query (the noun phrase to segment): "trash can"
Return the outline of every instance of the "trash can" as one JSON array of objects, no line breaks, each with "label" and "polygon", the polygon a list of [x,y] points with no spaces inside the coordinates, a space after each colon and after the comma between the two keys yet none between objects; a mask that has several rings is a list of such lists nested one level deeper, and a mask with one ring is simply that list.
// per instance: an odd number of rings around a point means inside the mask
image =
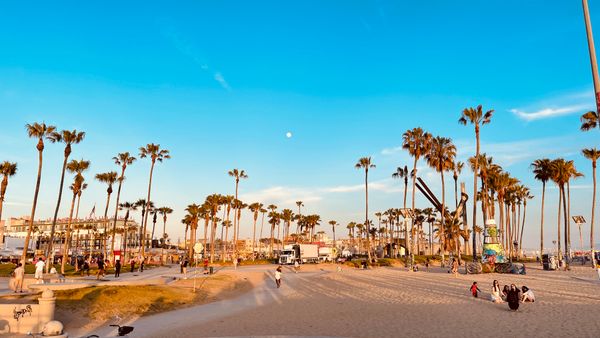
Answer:
[{"label": "trash can", "polygon": [[213,274],[214,272],[213,268],[214,270],[213,266],[210,266],[209,269],[209,274]]}]

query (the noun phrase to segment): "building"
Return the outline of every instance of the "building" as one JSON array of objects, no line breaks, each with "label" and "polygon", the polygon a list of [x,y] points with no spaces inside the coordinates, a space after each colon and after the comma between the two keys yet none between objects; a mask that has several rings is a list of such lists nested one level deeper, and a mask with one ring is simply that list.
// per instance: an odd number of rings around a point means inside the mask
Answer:
[{"label": "building", "polygon": [[[84,253],[97,252],[101,252],[103,243],[106,237],[107,248],[110,248],[114,239],[114,250],[123,250],[125,247],[125,235],[127,235],[127,248],[139,247],[141,234],[139,225],[134,220],[128,219],[126,224],[124,218],[117,218],[115,237],[112,233],[113,223],[113,219],[104,220],[100,218],[88,218],[86,219],[73,219],[71,222],[71,248],[76,251]],[[31,234],[30,249],[46,251],[49,242],[52,225],[52,219],[46,219],[33,222],[33,230]],[[24,241],[30,224],[29,217],[21,217],[17,218],[11,218],[5,228],[5,237],[12,239],[12,242],[19,241]],[[57,219],[53,246],[55,254],[59,253],[65,242],[65,238],[69,221],[68,218]],[[150,240],[150,235],[147,230],[145,237],[147,246]]]}]

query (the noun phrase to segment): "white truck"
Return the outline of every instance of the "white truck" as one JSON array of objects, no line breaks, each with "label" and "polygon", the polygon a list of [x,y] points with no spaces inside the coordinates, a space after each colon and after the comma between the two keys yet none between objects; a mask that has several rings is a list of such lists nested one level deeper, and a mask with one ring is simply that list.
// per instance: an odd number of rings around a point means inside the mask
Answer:
[{"label": "white truck", "polygon": [[319,261],[322,262],[331,262],[334,260],[335,256],[335,251],[333,248],[324,246],[325,247],[319,247],[318,251],[319,253]]},{"label": "white truck", "polygon": [[291,265],[298,261],[301,263],[319,263],[318,245],[314,244],[294,244],[292,245],[286,245],[279,258],[279,264],[286,265]]}]

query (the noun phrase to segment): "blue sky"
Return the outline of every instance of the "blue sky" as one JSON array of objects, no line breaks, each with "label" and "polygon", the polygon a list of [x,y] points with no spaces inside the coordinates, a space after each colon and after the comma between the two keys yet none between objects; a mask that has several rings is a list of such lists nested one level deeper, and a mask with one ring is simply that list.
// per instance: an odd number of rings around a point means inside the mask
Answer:
[{"label": "blue sky", "polygon": [[[297,199],[305,200],[306,211],[343,223],[361,219],[363,211],[362,174],[352,167],[359,157],[371,155],[378,168],[372,171],[371,211],[398,207],[402,195],[399,183],[389,178],[395,167],[412,163],[406,153],[398,149],[403,131],[417,126],[455,140],[461,160],[473,155],[474,129],[457,124],[461,109],[479,104],[496,111],[492,123],[482,129],[482,150],[532,189],[537,198],[529,203],[526,246],[535,247],[538,241],[540,185],[532,180],[528,165],[534,158],[562,156],[573,160],[586,177],[573,183],[572,213],[590,217],[591,165],[578,154],[583,147],[600,146],[598,132],[579,133],[579,115],[595,106],[581,3],[557,1],[430,1],[426,3],[387,1],[221,1],[201,2],[191,1],[172,6],[149,2],[82,4],[75,2],[42,2],[24,5],[3,4],[0,13],[0,117],[0,160],[18,161],[19,173],[10,183],[3,218],[29,214],[36,170],[35,142],[26,138],[24,124],[43,120],[64,129],[80,129],[88,132],[85,142],[74,148],[73,157],[92,160],[89,182],[93,173],[117,169],[110,160],[117,152],[132,151],[151,141],[171,150],[173,159],[157,166],[153,199],[176,210],[169,225],[173,238],[183,234],[179,221],[187,204],[202,201],[208,193],[233,193],[233,181],[225,174],[232,168],[245,169],[251,177],[241,184],[242,199],[291,208]],[[62,146],[47,146],[38,216],[50,217],[57,192]],[[144,195],[149,163],[143,159],[130,168],[122,199],[135,200]],[[94,204],[104,209],[104,188],[93,181],[82,200],[82,211],[88,212]],[[547,241],[553,237],[557,190],[549,189],[547,207]],[[420,163],[422,174],[439,193],[439,178]],[[600,16],[600,6],[591,2],[592,21]],[[469,189],[472,176],[466,171],[461,178]],[[448,186],[447,199],[453,199],[452,189]],[[60,213],[67,215],[67,202]]]}]

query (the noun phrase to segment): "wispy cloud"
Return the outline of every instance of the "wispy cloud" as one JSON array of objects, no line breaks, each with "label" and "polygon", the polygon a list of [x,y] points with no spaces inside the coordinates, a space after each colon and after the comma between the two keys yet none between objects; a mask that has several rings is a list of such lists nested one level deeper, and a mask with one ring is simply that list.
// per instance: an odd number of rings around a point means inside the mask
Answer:
[{"label": "wispy cloud", "polygon": [[593,107],[594,99],[593,90],[586,90],[584,91],[569,93],[551,97],[547,99],[538,101],[523,107],[516,107],[509,110],[512,113],[519,118],[528,122],[533,121],[552,118],[579,113],[589,110]]},{"label": "wispy cloud", "polygon": [[214,79],[225,89],[229,91],[231,90],[231,88],[228,83],[220,72],[216,72],[214,75]]},{"label": "wispy cloud", "polygon": [[583,105],[578,105],[562,107],[554,108],[545,108],[537,111],[531,112],[527,112],[517,109],[511,109],[510,112],[511,112],[523,120],[530,121],[567,115],[578,113],[580,113],[587,108],[589,108],[589,105],[585,105],[581,104]]},{"label": "wispy cloud", "polygon": [[160,22],[162,35],[169,40],[178,51],[185,56],[191,59],[194,63],[198,64],[201,70],[206,72],[212,74],[214,80],[226,90],[231,91],[231,87],[219,70],[213,70],[208,64],[207,58],[203,54],[196,46],[194,43],[187,39],[180,33],[176,29],[174,24],[168,20],[164,20]]}]

